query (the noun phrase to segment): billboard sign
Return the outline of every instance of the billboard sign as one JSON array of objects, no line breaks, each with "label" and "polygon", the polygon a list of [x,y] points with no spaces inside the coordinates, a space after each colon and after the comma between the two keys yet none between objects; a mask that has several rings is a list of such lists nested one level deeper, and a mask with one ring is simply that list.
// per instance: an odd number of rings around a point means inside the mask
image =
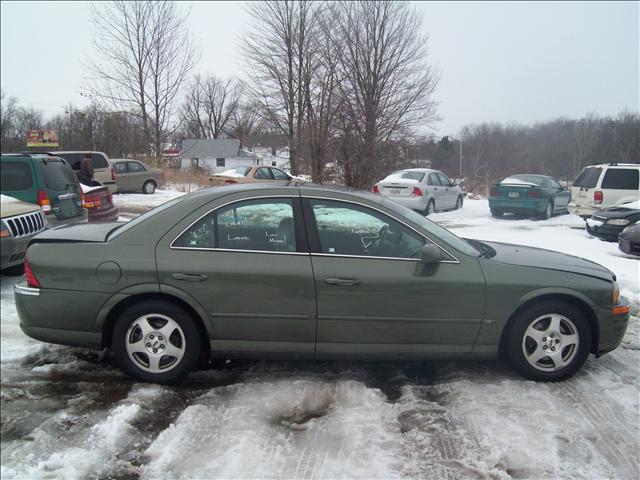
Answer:
[{"label": "billboard sign", "polygon": [[27,147],[59,147],[58,135],[57,130],[28,130],[26,142]]}]

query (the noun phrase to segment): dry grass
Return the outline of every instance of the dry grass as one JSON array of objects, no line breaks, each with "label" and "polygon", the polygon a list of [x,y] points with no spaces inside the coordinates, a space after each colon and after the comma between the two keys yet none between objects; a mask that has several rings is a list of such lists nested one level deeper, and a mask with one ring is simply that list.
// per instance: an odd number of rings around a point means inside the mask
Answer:
[{"label": "dry grass", "polygon": [[209,186],[209,176],[206,172],[193,169],[184,170],[180,169],[166,168],[166,166],[163,170],[164,175],[167,185],[180,191],[188,192]]}]

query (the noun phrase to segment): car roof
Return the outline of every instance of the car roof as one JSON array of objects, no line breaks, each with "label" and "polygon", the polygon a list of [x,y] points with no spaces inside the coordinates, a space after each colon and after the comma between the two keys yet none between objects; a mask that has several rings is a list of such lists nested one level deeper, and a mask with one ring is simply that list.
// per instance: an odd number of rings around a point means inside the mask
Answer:
[{"label": "car roof", "polygon": [[49,154],[54,155],[58,154],[77,153],[88,153],[95,154],[93,153],[100,154],[107,156],[106,155],[105,153],[100,151],[80,150],[76,150],[72,151],[72,150],[65,151],[59,150],[61,151],[52,151],[48,152]]},{"label": "car roof", "polygon": [[619,167],[632,167],[639,168],[640,170],[640,164],[626,163],[618,163],[615,162],[611,163],[595,164],[586,166],[583,168],[598,167],[607,167],[605,168],[614,167],[612,168]]},{"label": "car roof", "polygon": [[438,170],[429,168],[407,168],[409,169],[405,169],[395,170],[388,175],[390,175],[394,173],[405,172],[419,172],[423,173],[432,172],[443,173]]}]

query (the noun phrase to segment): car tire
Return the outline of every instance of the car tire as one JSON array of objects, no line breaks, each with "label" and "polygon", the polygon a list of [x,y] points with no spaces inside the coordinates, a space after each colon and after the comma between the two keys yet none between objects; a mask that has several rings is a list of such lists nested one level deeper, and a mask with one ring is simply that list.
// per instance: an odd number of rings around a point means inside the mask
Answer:
[{"label": "car tire", "polygon": [[490,209],[491,215],[496,218],[502,218],[503,214],[503,212],[499,210],[495,209]]},{"label": "car tire", "polygon": [[191,316],[180,307],[172,303],[160,300],[149,300],[135,304],[124,311],[116,322],[112,336],[112,350],[121,368],[133,377],[143,381],[163,384],[172,383],[182,378],[194,369],[197,363],[200,351],[200,334]]},{"label": "car tire", "polygon": [[433,199],[430,199],[423,213],[424,216],[427,216],[435,211],[435,203]]},{"label": "car tire", "polygon": [[560,381],[571,377],[582,367],[591,350],[592,333],[588,320],[580,310],[571,304],[558,301],[545,301],[531,306],[520,313],[511,326],[507,340],[508,357],[513,368],[526,378],[537,381]]},{"label": "car tire", "polygon": [[552,200],[549,200],[546,205],[545,210],[540,216],[541,218],[546,220],[552,217],[553,216],[554,204]]},{"label": "car tire", "polygon": [[143,185],[142,190],[144,194],[152,194],[155,192],[156,186],[155,182],[151,180],[147,180]]}]

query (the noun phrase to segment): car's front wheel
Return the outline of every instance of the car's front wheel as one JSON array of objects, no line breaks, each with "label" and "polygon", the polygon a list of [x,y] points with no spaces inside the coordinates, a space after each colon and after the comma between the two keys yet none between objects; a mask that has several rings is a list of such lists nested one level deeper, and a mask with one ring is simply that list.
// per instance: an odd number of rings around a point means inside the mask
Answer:
[{"label": "car's front wheel", "polygon": [[123,369],[132,376],[143,381],[159,383],[171,383],[185,376],[195,367],[200,349],[200,336],[191,316],[178,306],[166,301],[153,300],[141,302],[130,307],[120,316],[114,328],[112,338],[112,349],[118,362]]},{"label": "car's front wheel", "polygon": [[155,192],[156,186],[155,182],[148,180],[143,185],[142,189],[144,194],[152,194]]},{"label": "car's front wheel", "polygon": [[515,320],[508,338],[508,357],[513,367],[526,378],[538,381],[559,381],[570,377],[578,371],[587,359],[591,346],[592,335],[589,323],[582,312],[573,305],[556,301],[546,301],[527,307]]},{"label": "car's front wheel", "polygon": [[462,208],[463,204],[463,198],[462,196],[458,196],[456,203],[455,210]]}]

